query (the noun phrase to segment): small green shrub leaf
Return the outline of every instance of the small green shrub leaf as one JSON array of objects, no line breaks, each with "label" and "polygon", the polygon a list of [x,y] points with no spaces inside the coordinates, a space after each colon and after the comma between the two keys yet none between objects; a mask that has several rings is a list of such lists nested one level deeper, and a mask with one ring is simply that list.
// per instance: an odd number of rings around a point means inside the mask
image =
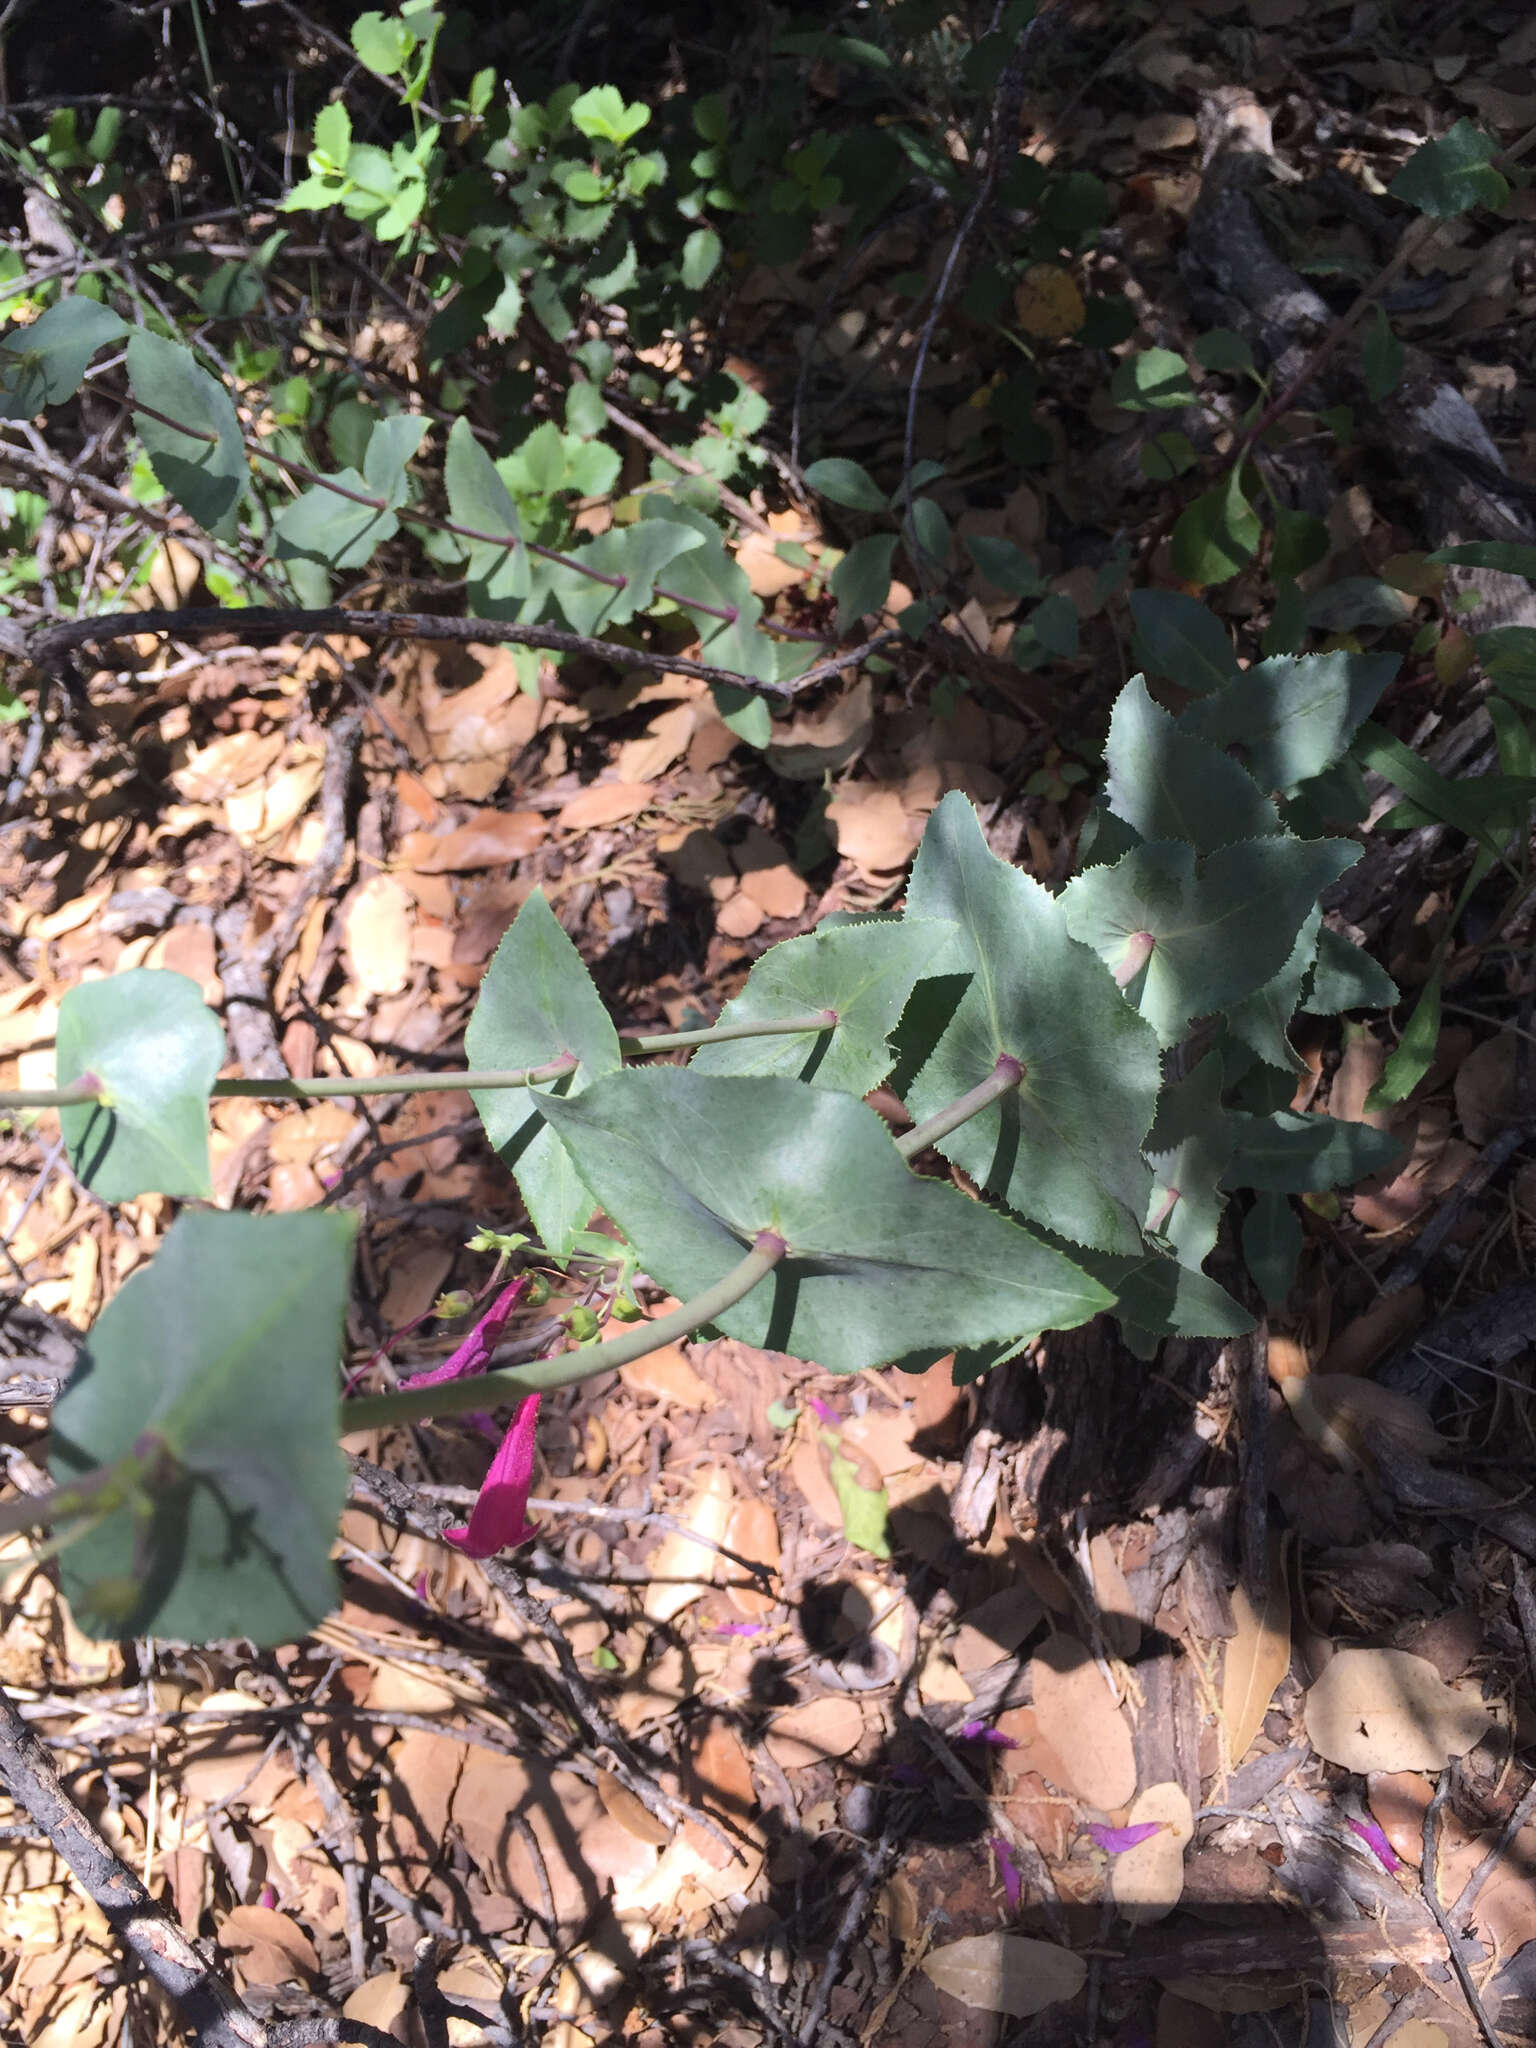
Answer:
[{"label": "small green shrub leaf", "polygon": [[1201,494],[1180,515],[1170,535],[1170,562],[1176,577],[1200,587],[1224,583],[1240,572],[1256,555],[1262,536],[1262,523],[1245,496],[1240,470],[1234,470],[1225,482]]},{"label": "small green shrub leaf", "polygon": [[1191,692],[1201,696],[1220,688],[1240,673],[1227,629],[1208,607],[1184,593],[1155,589],[1133,591],[1128,598],[1136,630],[1138,655],[1149,672],[1173,680]]},{"label": "small green shrub leaf", "polygon": [[0,420],[30,420],[47,406],[70,398],[81,384],[91,358],[99,348],[120,338],[127,330],[123,321],[107,306],[77,293],[62,299],[28,326],[11,329],[0,343]]},{"label": "small green shrub leaf", "polygon": [[1080,622],[1077,607],[1069,595],[1054,593],[1044,598],[1030,615],[1028,622],[1042,648],[1048,653],[1060,659],[1074,659],[1079,652]]},{"label": "small green shrub leaf", "polygon": [[355,18],[350,32],[353,49],[365,67],[379,76],[390,77],[402,73],[416,45],[416,39],[403,20],[376,12],[367,12]]},{"label": "small green shrub leaf", "polygon": [[1229,373],[1253,369],[1254,361],[1251,346],[1243,336],[1231,329],[1216,328],[1197,338],[1193,343],[1192,352],[1197,362],[1205,369],[1220,373]]},{"label": "small green shrub leaf", "polygon": [[57,1075],[61,1086],[93,1073],[110,1099],[108,1105],[76,1105],[59,1111],[72,1169],[101,1201],[120,1202],[151,1192],[187,1199],[212,1196],[208,1124],[208,1094],[225,1056],[224,1032],[191,979],[167,970],[134,969],[70,988],[61,1000],[57,1033]]},{"label": "small green shrub leaf", "polygon": [[742,991],[722,1010],[720,1024],[761,1023],[831,1009],[838,1016],[834,1029],[818,1035],[775,1036],[729,1041],[698,1048],[690,1063],[691,1070],[714,1075],[785,1075],[861,1098],[885,1079],[895,1060],[889,1041],[917,979],[929,972],[951,942],[952,930],[931,920],[909,919],[893,924],[839,926],[781,942],[757,960]]},{"label": "small green shrub leaf", "polygon": [[1134,677],[1120,693],[1113,709],[1106,751],[1107,797],[1110,809],[1146,841],[1183,840],[1202,853],[1224,844],[1280,832],[1280,819],[1274,805],[1240,764],[1189,730],[1187,720],[1177,721],[1153,701],[1141,676]]},{"label": "small green shrub leaf", "polygon": [[1046,587],[1038,565],[1012,542],[997,536],[974,534],[963,537],[977,569],[984,578],[1010,595],[1023,598],[1041,595]]},{"label": "small green shrub leaf", "polygon": [[1027,1070],[1023,1084],[941,1141],[939,1150],[1015,1209],[1076,1242],[1122,1251],[1139,1248],[1151,1181],[1140,1147],[1152,1120],[1160,1077],[1155,1036],[1121,998],[1101,964],[1072,938],[1059,900],[990,851],[970,801],[951,791],[930,817],[908,890],[908,913],[957,925],[956,949],[943,966],[971,974],[963,993],[928,1021],[925,1062],[904,1091],[908,1109],[921,1120],[986,1079],[1001,1053],[1017,1058]]},{"label": "small green shrub leaf", "polygon": [[897,537],[891,534],[874,534],[856,542],[833,571],[829,581],[829,588],[838,601],[837,632],[841,635],[847,633],[856,621],[883,608],[891,585],[891,565]]},{"label": "small green shrub leaf", "polygon": [[470,610],[495,619],[514,616],[530,588],[529,567],[516,506],[488,453],[481,447],[466,417],[460,414],[449,433],[443,476],[453,520],[481,537],[467,542]]},{"label": "small green shrub leaf", "polygon": [[764,1283],[718,1319],[719,1329],[747,1343],[782,1350],[842,1373],[880,1365],[929,1342],[981,1343],[1047,1327],[1072,1327],[1108,1305],[1108,1296],[1067,1259],[1003,1216],[907,1168],[875,1112],[846,1095],[779,1078],[718,1078],[670,1067],[608,1075],[578,1095],[549,1104],[549,1113],[589,1187],[635,1248],[646,1270],[683,1301],[729,1273],[764,1228],[784,1236],[790,1252]]},{"label": "small green shrub leaf", "polygon": [[297,1640],[337,1602],[330,1555],[346,1493],[346,1464],[337,1442],[337,1374],[356,1218],[317,1211],[288,1217],[187,1212],[173,1224],[150,1267],[133,1275],[99,1315],[51,1420],[51,1469],[60,1482],[125,1457],[146,1434],[161,1441],[175,1466],[165,1488],[132,1495],[83,1531],[70,1531],[59,1555],[62,1586],[82,1627],[104,1636],[155,1635],[193,1643],[243,1638],[265,1647]]},{"label": "small green shrub leaf", "polygon": [[622,1063],[618,1036],[576,948],[557,921],[541,891],[534,890],[498,947],[483,980],[465,1036],[465,1054],[472,1069],[518,1070],[571,1055],[581,1064],[571,1077],[529,1089],[475,1090],[471,1096],[491,1144],[514,1173],[542,1243],[558,1256],[566,1253],[597,1205],[542,1111],[550,1093],[581,1090]]},{"label": "small green shrub leaf", "polygon": [[1168,430],[1153,436],[1142,446],[1138,458],[1138,464],[1143,475],[1153,482],[1167,482],[1187,473],[1198,464],[1199,455],[1189,437],[1179,430]]},{"label": "small green shrub leaf", "polygon": [[1502,208],[1509,196],[1509,184],[1491,163],[1496,144],[1464,116],[1442,137],[1423,144],[1404,165],[1388,188],[1392,196],[1434,218],[1449,218],[1479,206]]},{"label": "small green shrub leaf", "polygon": [[[399,528],[394,509],[405,501],[407,465],[419,446],[429,422],[421,415],[401,414],[377,421],[368,440],[362,473],[351,467],[332,474],[285,507],[274,523],[281,559],[306,558],[337,570],[364,566],[380,544],[394,537]],[[383,500],[383,507],[357,503],[357,496]],[[354,495],[349,497],[326,487],[329,482]]]},{"label": "small green shrub leaf", "polygon": [[834,503],[854,509],[877,513],[886,510],[887,498],[860,464],[847,458],[828,457],[811,464],[805,472],[805,481],[810,488]]},{"label": "small green shrub leaf", "polygon": [[1197,865],[1195,849],[1178,841],[1137,847],[1113,867],[1095,867],[1069,883],[1060,900],[1068,929],[1121,980],[1126,997],[1154,1027],[1163,1046],[1175,1044],[1195,1018],[1222,1009],[1259,989],[1285,966],[1318,893],[1359,857],[1359,849],[1346,841],[1302,841],[1273,837],[1218,848]]},{"label": "small green shrub leaf", "polygon": [[1275,1193],[1321,1192],[1336,1187],[1348,1187],[1398,1161],[1404,1148],[1398,1139],[1367,1124],[1340,1121],[1324,1115],[1281,1110],[1267,1117],[1234,1112],[1237,1145],[1222,1183],[1228,1188],[1249,1188]]},{"label": "small green shrub leaf", "polygon": [[1112,374],[1110,390],[1114,402],[1122,408],[1135,411],[1150,411],[1179,408],[1197,402],[1197,394],[1184,358],[1170,350],[1156,347],[1134,353],[1120,361]]},{"label": "small green shrub leaf", "polygon": [[689,291],[698,291],[708,282],[718,267],[723,253],[723,245],[719,235],[713,228],[701,227],[691,231],[684,241],[680,265],[680,273],[683,284]]},{"label": "small green shrub leaf", "polygon": [[540,563],[540,577],[554,596],[567,623],[578,633],[596,634],[613,625],[623,625],[653,605],[657,577],[680,556],[705,546],[705,537],[689,525],[658,519],[646,519],[626,527],[614,527],[570,554],[586,568],[625,579],[621,589],[558,563]]},{"label": "small green shrub leaf", "polygon": [[650,121],[650,109],[640,103],[626,104],[617,88],[601,84],[582,93],[570,105],[569,119],[584,136],[623,144]]},{"label": "small green shrub leaf", "polygon": [[226,387],[198,365],[190,350],[141,328],[128,338],[127,370],[134,397],[163,417],[136,410],[133,422],[158,480],[199,524],[221,539],[234,539],[237,513],[248,484],[248,469],[238,417]]},{"label": "small green shrub leaf", "polygon": [[1375,403],[1379,403],[1397,389],[1403,377],[1406,358],[1404,345],[1394,332],[1383,307],[1378,303],[1362,346],[1362,370],[1368,397]]},{"label": "small green shrub leaf", "polygon": [[1179,720],[1180,727],[1223,748],[1233,745],[1242,751],[1252,778],[1266,790],[1289,791],[1338,762],[1401,665],[1397,656],[1342,651],[1296,657],[1276,656],[1257,664],[1216,694],[1188,707]]},{"label": "small green shrub leaf", "polygon": [[1331,546],[1331,538],[1326,523],[1312,513],[1283,506],[1276,509],[1270,563],[1271,573],[1278,583],[1288,583],[1325,558]]}]

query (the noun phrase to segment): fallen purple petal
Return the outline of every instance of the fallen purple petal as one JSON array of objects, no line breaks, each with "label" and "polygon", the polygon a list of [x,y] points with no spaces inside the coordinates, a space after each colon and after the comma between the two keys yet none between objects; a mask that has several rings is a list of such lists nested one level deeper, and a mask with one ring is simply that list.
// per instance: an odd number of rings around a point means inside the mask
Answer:
[{"label": "fallen purple petal", "polygon": [[513,1311],[528,1290],[529,1277],[523,1274],[505,1287],[485,1315],[448,1358],[435,1368],[405,1378],[400,1384],[406,1388],[415,1388],[463,1378],[484,1371]]},{"label": "fallen purple petal", "polygon": [[1021,1905],[1023,1884],[1022,1875],[1006,1840],[998,1834],[989,1839],[995,1858],[1010,1913],[1017,1913]]},{"label": "fallen purple petal", "polygon": [[1126,1852],[1161,1832],[1164,1824],[1150,1822],[1117,1828],[1095,1823],[1088,1824],[1084,1830],[1101,1850],[1110,1855],[1116,1855]]},{"label": "fallen purple petal", "polygon": [[841,1427],[841,1418],[835,1409],[824,1401],[814,1396],[806,1396],[806,1405],[820,1422],[829,1427]]},{"label": "fallen purple petal", "polygon": [[1403,1867],[1402,1860],[1396,1853],[1381,1827],[1373,1821],[1365,1822],[1346,1815],[1350,1827],[1359,1835],[1389,1872],[1395,1873]]},{"label": "fallen purple petal", "polygon": [[729,1622],[716,1625],[714,1632],[718,1635],[737,1637],[754,1637],[762,1632],[762,1624],[750,1622]]},{"label": "fallen purple petal", "polygon": [[958,1732],[960,1741],[979,1742],[989,1745],[1012,1750],[1020,1747],[1016,1740],[993,1726],[981,1720],[971,1720],[962,1724]]},{"label": "fallen purple petal", "polygon": [[536,1536],[537,1527],[527,1519],[527,1503],[531,1487],[537,1418],[541,1396],[534,1394],[521,1401],[482,1486],[467,1527],[445,1529],[445,1540],[468,1556],[484,1560],[503,1549],[514,1548]]}]

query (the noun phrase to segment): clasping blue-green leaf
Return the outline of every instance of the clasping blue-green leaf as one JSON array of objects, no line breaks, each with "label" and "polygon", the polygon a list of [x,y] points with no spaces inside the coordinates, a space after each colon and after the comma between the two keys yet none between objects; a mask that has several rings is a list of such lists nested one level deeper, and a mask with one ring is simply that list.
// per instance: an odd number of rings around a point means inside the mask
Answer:
[{"label": "clasping blue-green leaf", "polygon": [[547,1088],[578,1090],[621,1065],[620,1040],[579,955],[540,891],[534,890],[498,947],[486,972],[465,1037],[465,1054],[473,1069],[518,1070],[570,1055],[579,1063],[571,1078],[538,1089],[472,1090],[472,1099],[491,1143],[516,1176],[528,1210],[546,1247],[558,1256],[567,1253],[597,1205],[564,1146],[543,1117],[550,1100]]},{"label": "clasping blue-green leaf", "polygon": [[50,1465],[61,1483],[126,1456],[146,1437],[162,1446],[170,1467],[160,1484],[135,1494],[87,1528],[61,1531],[61,1582],[83,1628],[111,1637],[150,1635],[197,1643],[237,1638],[268,1646],[299,1639],[336,1603],[336,1581],[330,1555],[346,1493],[346,1465],[338,1444],[337,1376],[356,1218],[345,1213],[317,1211],[289,1217],[187,1212],[170,1228],[151,1266],[133,1275],[99,1315],[52,1417]]},{"label": "clasping blue-green leaf", "polygon": [[849,1373],[886,1363],[928,1343],[977,1344],[1047,1328],[1072,1327],[1110,1304],[1110,1296],[1068,1259],[998,1213],[906,1167],[876,1112],[849,1096],[786,1079],[717,1078],[674,1067],[609,1073],[580,1094],[542,1104],[588,1187],[633,1245],[646,1270],[681,1300],[699,1294],[737,1266],[762,1230],[778,1232],[789,1249],[768,1279],[717,1320],[723,1333]]},{"label": "clasping blue-green leaf", "polygon": [[61,1000],[57,1037],[56,1071],[61,1087],[92,1073],[101,1084],[109,1104],[81,1104],[61,1109],[60,1118],[72,1169],[101,1201],[120,1202],[152,1191],[180,1198],[207,1198],[213,1194],[208,1131],[208,1095],[225,1056],[224,1031],[190,978],[168,970],[134,969],[70,988]]},{"label": "clasping blue-green leaf", "polygon": [[128,377],[134,396],[161,418],[139,409],[133,421],[158,480],[200,525],[221,539],[232,540],[236,533],[236,516],[248,484],[248,469],[238,415],[226,387],[199,366],[189,349],[140,328],[129,337],[127,356]]}]

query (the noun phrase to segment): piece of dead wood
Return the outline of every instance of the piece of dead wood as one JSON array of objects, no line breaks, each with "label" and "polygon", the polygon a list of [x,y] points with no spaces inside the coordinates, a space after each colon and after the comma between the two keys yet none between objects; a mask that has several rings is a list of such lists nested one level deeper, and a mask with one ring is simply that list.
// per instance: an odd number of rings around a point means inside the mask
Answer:
[{"label": "piece of dead wood", "polygon": [[1470,1394],[1485,1376],[1481,1368],[1507,1366],[1529,1350],[1536,1327],[1536,1281],[1520,1279],[1479,1301],[1436,1318],[1390,1357],[1375,1376],[1383,1384],[1432,1408],[1443,1387]]}]

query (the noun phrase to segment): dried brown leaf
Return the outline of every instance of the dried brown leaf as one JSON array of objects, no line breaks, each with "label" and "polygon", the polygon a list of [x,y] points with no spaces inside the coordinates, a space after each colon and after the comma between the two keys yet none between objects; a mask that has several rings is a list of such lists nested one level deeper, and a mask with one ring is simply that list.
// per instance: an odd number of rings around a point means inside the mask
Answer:
[{"label": "dried brown leaf", "polygon": [[1189,1797],[1180,1784],[1165,1782],[1148,1787],[1132,1802],[1126,1825],[1159,1824],[1159,1832],[1115,1856],[1111,1861],[1110,1890],[1121,1916],[1134,1924],[1146,1924],[1163,1918],[1177,1905],[1183,1889],[1185,1848],[1193,1835],[1193,1820]]},{"label": "dried brown leaf", "polygon": [[217,1945],[234,1956],[236,1983],[242,1989],[252,1985],[274,1987],[293,1981],[309,1984],[320,1976],[319,1957],[309,1937],[288,1914],[260,1904],[233,1906],[217,1930]]},{"label": "dried brown leaf", "polygon": [[931,1951],[921,1960],[921,1970],[938,1989],[974,2008],[1022,2018],[1076,1997],[1087,1981],[1088,1967],[1085,1959],[1057,1945],[999,1931],[970,1936]]},{"label": "dried brown leaf", "polygon": [[[777,1573],[781,1558],[781,1542],[777,1518],[769,1501],[755,1494],[738,1498],[732,1509],[725,1540],[728,1548],[745,1558]],[[776,1603],[771,1594],[757,1590],[756,1586],[733,1581],[728,1586],[728,1598],[737,1611],[753,1619],[772,1613]]]},{"label": "dried brown leaf", "polygon": [[520,860],[540,846],[548,831],[546,820],[538,812],[485,809],[473,814],[468,820],[446,833],[413,832],[405,836],[398,849],[401,865],[423,874],[438,874],[507,866]]},{"label": "dried brown leaf", "polygon": [[921,821],[908,807],[899,789],[873,784],[849,784],[828,807],[827,818],[837,833],[838,853],[872,873],[888,873],[905,865],[912,856],[921,831]]},{"label": "dried brown leaf", "polygon": [[968,1676],[1011,1656],[1042,1621],[1045,1610],[1036,1593],[1021,1580],[986,1599],[966,1613],[951,1646],[955,1667]]},{"label": "dried brown leaf", "polygon": [[798,1769],[850,1753],[858,1744],[864,1733],[864,1717],[858,1702],[847,1694],[830,1694],[778,1714],[769,1725],[764,1739],[770,1754],[783,1770]]},{"label": "dried brown leaf", "polygon": [[1436,1771],[1477,1744],[1493,1725],[1493,1712],[1481,1699],[1447,1685],[1427,1660],[1391,1648],[1340,1649],[1307,1694],[1304,1720],[1309,1741],[1322,1757],[1355,1772],[1418,1770]]},{"label": "dried brown leaf", "polygon": [[1289,1670],[1291,1655],[1291,1623],[1289,1593],[1279,1548],[1271,1549],[1267,1582],[1256,1599],[1242,1583],[1233,1588],[1230,1605],[1237,1630],[1225,1645],[1220,1714],[1228,1770],[1236,1767],[1248,1753],[1261,1727],[1270,1701]]},{"label": "dried brown leaf", "polygon": [[1075,1636],[1063,1632],[1047,1642],[1031,1661],[1034,1705],[1039,1727],[1061,1762],[1063,1786],[1100,1810],[1109,1811],[1127,1805],[1136,1791],[1136,1769],[1131,1731],[1121,1708],[1113,1701],[1105,1677],[1085,1645]]},{"label": "dried brown leaf", "polygon": [[716,1405],[718,1396],[693,1368],[681,1346],[670,1344],[622,1366],[620,1379],[633,1393],[695,1412],[703,1412]]},{"label": "dried brown leaf", "polygon": [[733,1492],[729,1474],[718,1466],[701,1479],[686,1519],[693,1536],[674,1531],[666,1535],[651,1561],[652,1580],[645,1590],[643,1610],[652,1621],[667,1622],[706,1592],[719,1560],[718,1552],[695,1540],[699,1535],[722,1544],[733,1504]]},{"label": "dried brown leaf", "polygon": [[580,791],[565,804],[557,815],[556,822],[563,829],[577,831],[588,830],[638,816],[654,799],[654,785],[648,782],[614,782],[594,784]]}]

